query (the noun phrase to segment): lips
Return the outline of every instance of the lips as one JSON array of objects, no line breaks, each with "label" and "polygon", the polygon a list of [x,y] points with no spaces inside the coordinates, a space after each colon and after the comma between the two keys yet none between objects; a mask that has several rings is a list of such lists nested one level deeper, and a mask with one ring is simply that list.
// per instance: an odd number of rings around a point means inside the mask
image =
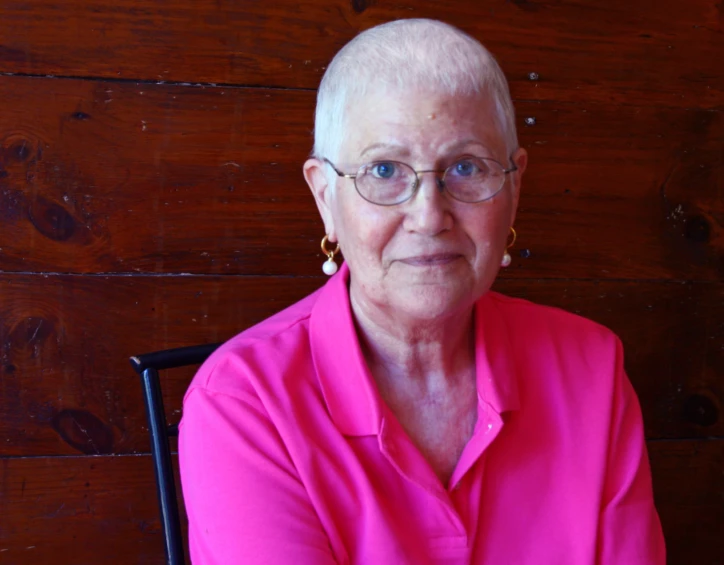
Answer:
[{"label": "lips", "polygon": [[441,266],[449,264],[463,257],[462,255],[455,253],[436,253],[434,254],[428,254],[409,257],[400,260],[402,263],[413,266],[427,267],[430,266]]}]

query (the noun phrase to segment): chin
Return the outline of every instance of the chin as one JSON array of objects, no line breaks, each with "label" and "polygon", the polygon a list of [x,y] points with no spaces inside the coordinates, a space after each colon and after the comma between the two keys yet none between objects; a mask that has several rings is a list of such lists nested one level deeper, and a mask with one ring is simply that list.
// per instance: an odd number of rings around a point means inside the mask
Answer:
[{"label": "chin", "polygon": [[412,286],[399,290],[403,292],[394,297],[393,308],[406,317],[429,321],[455,315],[472,307],[479,296],[474,296],[469,289],[457,288],[453,285],[448,285],[441,287],[434,285],[432,286]]}]

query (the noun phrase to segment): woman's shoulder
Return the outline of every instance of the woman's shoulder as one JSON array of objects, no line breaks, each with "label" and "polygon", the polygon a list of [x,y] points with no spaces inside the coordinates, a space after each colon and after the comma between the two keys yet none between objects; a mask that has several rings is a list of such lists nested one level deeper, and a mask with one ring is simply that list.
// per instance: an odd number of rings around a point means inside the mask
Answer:
[{"label": "woman's shoulder", "polygon": [[517,374],[522,383],[519,388],[529,391],[539,385],[538,392],[539,396],[557,391],[579,391],[579,398],[588,398],[595,404],[597,395],[608,397],[622,374],[623,348],[621,341],[613,331],[598,322],[560,308],[535,303],[527,300],[494,293],[490,298],[491,310],[497,321],[495,328],[505,339],[500,342],[508,346],[506,350],[518,369]]},{"label": "woman's shoulder", "polygon": [[610,346],[619,340],[612,330],[601,324],[579,314],[568,311],[562,308],[540,304],[521,298],[513,297],[492,291],[487,296],[495,305],[508,326],[516,333],[525,333],[546,334],[566,340],[573,339],[578,342],[584,341]]},{"label": "woman's shoulder", "polygon": [[271,372],[280,373],[290,366],[301,366],[308,355],[309,341],[309,318],[321,290],[317,290],[301,300],[236,335],[221,345],[205,362],[198,370],[189,388],[202,388],[210,392],[236,396],[243,395],[257,388],[254,381],[260,376]]}]

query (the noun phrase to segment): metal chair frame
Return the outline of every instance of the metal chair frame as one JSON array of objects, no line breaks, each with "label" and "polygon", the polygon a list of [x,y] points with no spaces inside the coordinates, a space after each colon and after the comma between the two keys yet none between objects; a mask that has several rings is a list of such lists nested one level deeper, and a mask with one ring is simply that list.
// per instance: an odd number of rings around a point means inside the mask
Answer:
[{"label": "metal chair frame", "polygon": [[176,491],[168,437],[178,436],[178,425],[167,425],[163,403],[159,377],[159,370],[202,364],[217,348],[221,343],[215,343],[164,350],[130,357],[131,364],[141,380],[148,424],[154,468],[167,565],[185,565],[184,553]]}]

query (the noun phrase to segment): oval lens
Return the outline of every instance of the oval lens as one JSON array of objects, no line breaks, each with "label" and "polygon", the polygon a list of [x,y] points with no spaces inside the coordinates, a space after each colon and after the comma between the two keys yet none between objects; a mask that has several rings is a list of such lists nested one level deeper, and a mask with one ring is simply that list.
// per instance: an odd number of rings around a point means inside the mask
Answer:
[{"label": "oval lens", "polygon": [[393,204],[404,201],[408,197],[415,182],[415,173],[409,166],[402,163],[390,161],[383,161],[363,166],[357,176],[357,188],[361,195],[370,202],[386,205]]},{"label": "oval lens", "polygon": [[467,157],[457,161],[446,170],[444,177],[445,186],[452,197],[464,202],[477,202],[492,197],[502,185],[500,174],[496,174],[496,163],[473,157]]}]

